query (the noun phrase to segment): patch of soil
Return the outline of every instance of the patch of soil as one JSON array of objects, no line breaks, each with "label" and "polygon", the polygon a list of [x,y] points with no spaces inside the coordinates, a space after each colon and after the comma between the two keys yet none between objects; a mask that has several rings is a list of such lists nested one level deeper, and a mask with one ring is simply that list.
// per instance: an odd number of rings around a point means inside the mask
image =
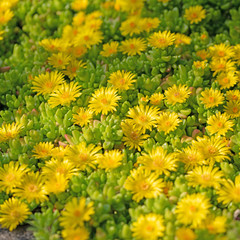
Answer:
[{"label": "patch of soil", "polygon": [[31,231],[30,231],[26,229],[30,226],[26,225],[23,225],[25,226],[19,226],[14,230],[11,233],[8,229],[2,228],[0,228],[0,240],[33,240],[35,239]]}]

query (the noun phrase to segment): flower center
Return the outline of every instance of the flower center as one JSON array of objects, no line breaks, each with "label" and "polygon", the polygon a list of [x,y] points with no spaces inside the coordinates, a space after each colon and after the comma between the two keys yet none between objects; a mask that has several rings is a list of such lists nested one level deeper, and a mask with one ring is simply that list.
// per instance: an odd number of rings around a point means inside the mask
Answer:
[{"label": "flower center", "polygon": [[221,122],[217,123],[218,128],[219,127],[222,127],[224,125],[222,124],[224,123]]},{"label": "flower center", "polygon": [[218,55],[221,57],[224,57],[225,56],[225,52],[223,51],[218,51]]},{"label": "flower center", "polygon": [[158,42],[161,44],[165,44],[166,43],[166,39],[162,38],[158,39]]},{"label": "flower center", "polygon": [[130,25],[131,28],[135,28],[136,26],[137,25],[133,22],[131,22]]},{"label": "flower center", "polygon": [[107,103],[108,105],[108,102],[106,98],[104,98],[100,100],[102,104],[106,105]]},{"label": "flower center", "polygon": [[208,174],[204,174],[201,176],[203,181],[207,181],[206,182],[211,180],[211,176]]},{"label": "flower center", "polygon": [[191,18],[194,19],[198,17],[198,14],[195,12],[191,14]]},{"label": "flower center", "polygon": [[195,207],[197,206],[191,205],[189,208],[191,212],[196,212],[197,208]]},{"label": "flower center", "polygon": [[149,188],[149,184],[145,183],[144,182],[141,186],[141,189],[144,190],[148,190]]},{"label": "flower center", "polygon": [[214,97],[210,96],[212,97],[209,97],[209,101],[210,103],[214,103]]},{"label": "flower center", "polygon": [[90,39],[90,37],[88,36],[84,36],[84,40],[87,41],[91,40]]},{"label": "flower center", "polygon": [[37,192],[38,188],[36,185],[32,184],[30,184],[28,188],[28,191],[33,193],[36,192]]},{"label": "flower center", "polygon": [[79,156],[80,160],[85,162],[85,160],[86,162],[88,158],[88,154],[84,153],[81,153]]},{"label": "flower center", "polygon": [[8,182],[13,182],[15,179],[16,178],[14,174],[13,173],[9,173],[6,177],[5,180]]},{"label": "flower center", "polygon": [[120,84],[123,85],[125,84],[125,79],[123,78],[122,77],[119,81]]},{"label": "flower center", "polygon": [[237,113],[238,112],[238,108],[237,107],[233,107],[232,111],[233,113]]},{"label": "flower center", "polygon": [[135,45],[134,44],[130,44],[130,48],[133,49],[135,48]]},{"label": "flower center", "polygon": [[220,69],[225,69],[225,64],[222,64],[222,63],[218,65],[218,69],[219,69],[222,70]]},{"label": "flower center", "polygon": [[229,83],[229,80],[226,76],[224,79],[223,77],[223,81],[225,84]]},{"label": "flower center", "polygon": [[216,149],[212,146],[210,146],[208,147],[208,151],[211,155],[212,154],[216,153]]},{"label": "flower center", "polygon": [[139,116],[139,120],[142,122],[146,122],[147,121],[147,117],[142,115],[143,116]]},{"label": "flower center", "polygon": [[147,225],[146,228],[147,231],[152,232],[154,228],[152,225]]},{"label": "flower center", "polygon": [[14,210],[10,213],[11,217],[12,217],[16,219],[20,218],[21,215],[20,214],[17,210]]},{"label": "flower center", "polygon": [[81,212],[79,210],[75,210],[74,213],[75,218],[76,217],[80,217],[81,216]]}]

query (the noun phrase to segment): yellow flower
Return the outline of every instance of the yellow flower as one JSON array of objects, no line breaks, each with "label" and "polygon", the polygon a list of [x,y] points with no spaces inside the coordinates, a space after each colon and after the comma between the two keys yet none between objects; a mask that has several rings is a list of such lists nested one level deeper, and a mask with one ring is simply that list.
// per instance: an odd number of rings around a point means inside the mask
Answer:
[{"label": "yellow flower", "polygon": [[177,104],[178,103],[184,103],[191,93],[191,90],[185,85],[181,85],[181,83],[178,87],[175,83],[173,86],[168,88],[165,92],[165,96],[168,104],[173,105]]},{"label": "yellow flower", "polygon": [[166,3],[170,1],[171,0],[158,0],[158,2]]},{"label": "yellow flower", "polygon": [[227,46],[226,44],[222,43],[221,44],[215,45],[209,47],[209,51],[212,58],[217,59],[224,59],[226,60],[232,57],[233,57],[234,53],[234,52],[231,46]]},{"label": "yellow flower", "polygon": [[157,121],[158,116],[159,112],[158,108],[152,106],[146,105],[141,105],[143,104],[133,107],[135,108],[130,108],[127,117],[132,118],[133,119],[128,119],[128,123],[134,126],[138,129],[140,129],[144,134],[146,131],[147,130],[152,130],[152,127],[154,127]]},{"label": "yellow flower", "polygon": [[171,153],[169,153],[160,146],[159,146],[154,149],[153,149],[148,153],[142,153],[142,156],[138,157],[137,162],[139,165],[140,163],[142,168],[147,170],[154,171],[159,175],[163,174],[168,176],[170,175],[170,171],[175,171],[177,166],[176,163],[176,159],[175,154]]},{"label": "yellow flower", "polygon": [[227,143],[223,137],[217,136],[215,136],[209,137],[205,135],[202,137],[197,137],[197,140],[193,140],[192,143],[193,147],[195,147],[203,156],[205,160],[209,163],[221,162],[225,160],[230,160],[230,157],[228,156],[230,153],[230,147],[227,146]]},{"label": "yellow flower", "polygon": [[128,121],[124,121],[121,123],[121,127],[124,135],[125,135],[122,139],[122,140],[124,143],[124,145],[126,145],[130,147],[130,149],[138,149],[139,152],[141,150],[140,146],[142,146],[145,139],[146,140],[149,136],[150,135],[143,134],[142,130],[139,129],[134,126],[132,126]]},{"label": "yellow flower", "polygon": [[122,35],[125,36],[129,35],[132,36],[132,35],[141,33],[143,31],[142,28],[142,19],[141,19],[137,16],[131,16],[126,20],[121,23],[121,25],[120,30]]},{"label": "yellow flower", "polygon": [[190,24],[201,22],[206,16],[206,11],[202,6],[198,5],[190,7],[189,8],[185,10],[185,14],[184,16],[189,22],[190,20]]},{"label": "yellow flower", "polygon": [[88,240],[89,238],[89,233],[86,228],[82,227],[79,227],[75,229],[73,228],[69,228],[62,230],[62,235],[64,239],[65,240]]},{"label": "yellow flower", "polygon": [[95,90],[95,91],[92,95],[91,99],[89,101],[89,109],[93,111],[96,114],[102,112],[102,114],[106,114],[109,112],[117,111],[116,110],[116,106],[118,106],[117,101],[121,99],[121,97],[117,95],[117,91],[115,89],[111,88],[106,88],[102,87],[102,88]]},{"label": "yellow flower", "polygon": [[212,234],[217,234],[226,232],[226,224],[227,218],[224,216],[217,216],[215,217],[211,215],[207,218],[205,225],[205,228]]},{"label": "yellow flower", "polygon": [[54,145],[50,142],[41,142],[35,145],[33,151],[31,152],[36,153],[33,156],[38,159],[42,158],[46,158],[47,157],[52,156],[52,150],[54,147]]},{"label": "yellow flower", "polygon": [[19,224],[25,221],[31,213],[27,205],[28,204],[26,204],[18,199],[14,198],[9,198],[8,200],[4,201],[4,203],[0,205],[0,222],[2,227],[7,228],[11,231],[16,228]]},{"label": "yellow flower", "polygon": [[211,206],[209,199],[203,195],[199,194],[201,193],[195,193],[197,194],[188,195],[181,199],[177,204],[177,206],[175,212],[177,216],[177,220],[181,223],[188,226],[190,223],[192,228],[197,228],[202,226],[204,222],[207,218],[207,216],[209,213],[209,209]]},{"label": "yellow flower", "polygon": [[131,84],[137,80],[133,78],[137,77],[136,76],[136,75],[130,72],[127,72],[123,70],[121,71],[119,70],[116,72],[111,73],[110,78],[108,82],[112,84],[114,88],[118,89],[119,91],[126,90],[127,90],[133,86],[133,84]]},{"label": "yellow flower", "polygon": [[232,120],[229,120],[229,118],[226,113],[221,114],[219,111],[218,113],[209,117],[207,121],[208,126],[206,128],[210,133],[211,135],[215,134],[225,136],[225,135],[227,132],[228,131],[233,131],[233,128],[234,124]]},{"label": "yellow flower", "polygon": [[159,117],[157,119],[157,127],[158,131],[164,131],[165,135],[172,131],[174,131],[177,127],[181,121],[178,117],[177,113],[173,112],[161,112]]},{"label": "yellow flower", "polygon": [[150,171],[139,168],[140,169],[135,169],[131,171],[131,175],[126,179],[124,186],[125,188],[133,193],[133,200],[139,202],[141,199],[146,198],[155,198],[159,196],[163,190],[163,188],[165,185],[162,179],[158,179],[159,175],[155,173],[151,173]]},{"label": "yellow flower", "polygon": [[45,187],[48,193],[52,193],[57,194],[63,192],[67,189],[68,185],[68,180],[63,174],[55,173],[56,174],[52,174],[52,176],[47,178],[45,181]]},{"label": "yellow flower", "polygon": [[99,154],[97,158],[98,168],[105,169],[106,171],[119,167],[121,164],[123,156],[122,152],[116,149],[112,150],[103,152],[105,153],[103,154]]},{"label": "yellow flower", "polygon": [[92,144],[91,144],[87,146],[85,142],[82,142],[77,145],[70,146],[67,150],[66,155],[66,159],[70,162],[76,167],[80,170],[85,170],[86,167],[89,166],[93,168],[95,168],[97,157],[96,153],[101,150],[101,147],[100,146],[96,146],[96,147]]},{"label": "yellow flower", "polygon": [[223,103],[224,99],[224,97],[220,90],[209,88],[211,89],[205,89],[205,90],[201,92],[201,96],[200,100],[204,105],[206,109],[218,106],[218,105]]},{"label": "yellow flower", "polygon": [[42,167],[42,174],[45,178],[49,179],[56,174],[63,175],[64,178],[66,179],[70,179],[72,176],[77,174],[77,168],[68,160],[64,159],[56,159],[52,158],[52,159],[44,163],[46,164]]},{"label": "yellow flower", "polygon": [[86,22],[85,23],[85,27],[95,31],[98,31],[101,27],[103,21],[100,19],[92,19]]},{"label": "yellow flower", "polygon": [[240,116],[240,101],[228,101],[226,105],[225,107],[224,105],[225,111],[225,113],[231,118],[236,118]]},{"label": "yellow flower", "polygon": [[0,9],[0,26],[3,25],[4,25],[10,21],[14,15],[12,11],[8,9],[4,10],[6,11],[1,11]]},{"label": "yellow flower", "polygon": [[119,43],[115,41],[114,41],[110,43],[103,44],[103,51],[100,52],[101,55],[105,57],[109,57],[112,56],[118,52],[118,49]]},{"label": "yellow flower", "polygon": [[142,21],[142,29],[148,33],[149,32],[153,29],[157,28],[159,26],[160,20],[157,18],[143,18]]},{"label": "yellow flower", "polygon": [[195,187],[199,186],[200,185],[203,187],[210,187],[219,188],[221,182],[224,175],[224,173],[217,168],[213,168],[213,166],[200,166],[196,167],[187,173],[186,179],[188,180],[188,185]]},{"label": "yellow flower", "polygon": [[86,200],[83,196],[79,199],[75,197],[73,199],[66,204],[64,209],[61,213],[62,215],[59,219],[60,221],[60,225],[65,229],[72,229],[84,226],[84,222],[88,221],[92,218],[90,216],[94,214],[93,202],[88,202],[90,203],[86,204]]},{"label": "yellow flower", "polygon": [[43,39],[43,40],[39,42],[39,45],[43,47],[46,50],[50,52],[54,52],[63,51],[66,49],[67,45],[62,39],[58,39],[59,38],[55,39]]},{"label": "yellow flower", "polygon": [[169,46],[174,44],[175,38],[175,34],[170,32],[171,31],[162,31],[164,32],[158,31],[160,32],[156,32],[151,35],[148,40],[150,44],[154,47],[159,48],[165,48]]},{"label": "yellow flower", "polygon": [[229,179],[225,180],[222,184],[222,186],[218,189],[217,190],[217,194],[219,195],[218,200],[218,202],[223,202],[223,204],[227,204],[232,202],[235,203],[240,203],[240,175],[239,175],[235,177],[235,182],[234,182]]},{"label": "yellow flower", "polygon": [[50,94],[50,98],[49,98],[48,102],[51,108],[53,108],[59,105],[66,106],[64,105],[69,106],[71,102],[77,100],[75,99],[81,95],[80,91],[80,87],[77,82],[71,82],[69,83],[64,83],[57,88],[54,92]]},{"label": "yellow flower", "polygon": [[[82,44],[81,45],[77,44],[79,45],[76,45],[70,48],[71,51],[70,52],[74,57],[79,58],[83,56],[87,51],[87,47]],[[82,66],[80,67],[84,67],[85,65],[84,66],[81,64]]]},{"label": "yellow flower", "polygon": [[199,69],[200,68],[205,69],[207,62],[206,60],[202,61],[194,61],[193,64],[195,68]]},{"label": "yellow flower", "polygon": [[208,50],[207,52],[204,48],[203,50],[200,50],[196,52],[196,56],[200,57],[202,60],[206,60],[209,56]]},{"label": "yellow flower", "polygon": [[150,213],[146,215],[140,215],[137,220],[136,222],[133,222],[132,227],[133,236],[135,239],[142,240],[156,240],[163,236],[164,234],[165,227],[164,225],[164,221],[162,215],[157,214],[153,213]]},{"label": "yellow flower", "polygon": [[129,54],[127,55],[132,56],[139,54],[137,55],[141,55],[141,53],[143,50],[144,52],[147,47],[145,40],[141,38],[132,38],[121,42],[121,47],[120,45],[119,50],[125,54]]},{"label": "yellow flower", "polygon": [[59,145],[61,146],[57,147],[56,147],[51,150],[51,156],[57,159],[58,159],[62,160],[64,157],[69,146],[68,145],[66,146]]},{"label": "yellow flower", "polygon": [[69,65],[67,65],[65,70],[63,70],[61,71],[71,79],[69,80],[71,80],[76,77],[77,73],[77,70],[80,68],[86,68],[86,65],[82,60],[78,61],[78,60],[74,58],[67,64]]},{"label": "yellow flower", "polygon": [[16,189],[13,190],[14,194],[14,196],[18,197],[21,199],[26,199],[26,201],[30,203],[33,201],[34,201],[37,203],[43,202],[47,200],[48,199],[47,196],[48,193],[44,185],[44,178],[38,173],[40,172],[33,173],[35,172],[29,172],[22,177],[21,181],[18,185]]},{"label": "yellow flower", "polygon": [[24,164],[20,166],[18,162],[16,162],[10,161],[9,164],[4,164],[3,167],[0,168],[0,188],[1,190],[6,192],[6,194],[9,194],[17,185],[21,180],[22,176],[26,174],[29,170],[25,164],[24,166]]},{"label": "yellow flower", "polygon": [[65,69],[66,67],[69,63],[71,59],[69,55],[65,53],[61,52],[59,53],[53,53],[48,59],[49,64],[58,69]]},{"label": "yellow flower", "polygon": [[18,136],[20,132],[23,127],[24,126],[20,123],[14,123],[14,122],[10,124],[3,123],[1,127],[0,128],[0,143],[3,142],[7,141],[7,140],[16,138]]},{"label": "yellow flower", "polygon": [[196,148],[192,146],[188,146],[190,147],[185,148],[177,154],[177,159],[185,164],[185,169],[191,169],[196,166],[206,164],[203,154]]},{"label": "yellow flower", "polygon": [[226,100],[231,101],[239,101],[240,99],[240,91],[238,90],[228,90],[226,93]]},{"label": "yellow flower", "polygon": [[240,65],[240,44],[236,44],[238,45],[234,46],[233,50],[234,52],[233,59],[238,63],[236,64]]},{"label": "yellow flower", "polygon": [[77,0],[74,0],[71,4],[71,8],[76,11],[78,11],[86,9],[88,5],[88,0],[79,0],[81,1]]},{"label": "yellow flower", "polygon": [[92,111],[88,109],[85,110],[82,106],[81,108],[79,108],[76,114],[73,114],[73,120],[74,124],[76,124],[82,127],[88,124],[92,118],[93,116],[93,111]]},{"label": "yellow flower", "polygon": [[144,1],[146,0],[117,0],[116,3],[118,4],[122,11],[129,12],[134,12],[140,9],[144,6]]},{"label": "yellow flower", "polygon": [[214,70],[213,76],[215,76],[219,73],[224,72],[229,72],[234,71],[235,73],[236,69],[235,64],[233,61],[229,60],[213,58],[210,64],[210,67],[213,72]]},{"label": "yellow flower", "polygon": [[149,99],[151,104],[154,105],[161,105],[162,103],[163,98],[164,100],[164,95],[160,93],[155,93],[151,95],[150,99]]},{"label": "yellow flower", "polygon": [[234,73],[236,72],[223,72],[221,73],[217,76],[216,80],[219,84],[221,87],[219,88],[223,89],[230,88],[234,86],[238,81],[238,76]]},{"label": "yellow flower", "polygon": [[33,85],[32,90],[35,92],[37,92],[37,95],[44,94],[42,95],[47,95],[51,93],[58,87],[62,84],[64,83],[64,76],[63,74],[56,71],[52,72],[48,72],[41,74],[33,79],[32,84]]},{"label": "yellow flower", "polygon": [[178,230],[177,228],[176,235],[176,240],[193,240],[197,239],[197,235],[189,228],[179,228]]},{"label": "yellow flower", "polygon": [[81,27],[83,24],[85,20],[85,12],[80,11],[80,12],[77,13],[73,18],[73,20],[72,25],[77,28],[77,27]]},{"label": "yellow flower", "polygon": [[178,47],[179,45],[183,45],[184,44],[189,45],[191,43],[191,39],[190,37],[180,33],[176,33],[175,36],[175,40],[174,44]]}]

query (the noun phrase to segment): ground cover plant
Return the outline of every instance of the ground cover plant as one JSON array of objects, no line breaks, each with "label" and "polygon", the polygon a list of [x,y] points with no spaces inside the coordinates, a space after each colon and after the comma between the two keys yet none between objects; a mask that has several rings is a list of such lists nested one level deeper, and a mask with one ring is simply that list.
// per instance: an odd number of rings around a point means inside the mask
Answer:
[{"label": "ground cover plant", "polygon": [[237,240],[240,235],[240,162],[239,156],[240,136],[240,93],[239,89],[240,73],[240,2],[236,0],[195,0],[80,0],[0,0],[0,196],[0,224],[11,231],[21,224],[29,224],[36,239],[99,240],[107,239],[180,240]]}]

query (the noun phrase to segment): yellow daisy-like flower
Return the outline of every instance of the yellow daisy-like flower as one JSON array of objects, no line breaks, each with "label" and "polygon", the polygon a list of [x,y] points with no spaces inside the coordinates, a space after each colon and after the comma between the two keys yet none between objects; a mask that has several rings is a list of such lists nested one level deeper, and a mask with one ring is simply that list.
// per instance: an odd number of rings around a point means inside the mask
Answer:
[{"label": "yellow daisy-like flower", "polygon": [[53,108],[59,105],[66,106],[64,105],[69,106],[71,102],[77,100],[75,99],[81,95],[80,91],[80,87],[77,82],[71,82],[69,83],[65,83],[61,85],[51,94],[49,99],[48,102],[51,108]]},{"label": "yellow daisy-like flower", "polygon": [[240,101],[228,101],[226,105],[225,107],[224,105],[225,113],[231,118],[235,118],[240,117]]},{"label": "yellow daisy-like flower", "polygon": [[239,175],[235,177],[235,182],[234,182],[229,179],[225,180],[222,184],[221,188],[217,189],[217,193],[219,196],[217,200],[219,201],[217,202],[223,202],[223,204],[227,204],[232,202],[235,203],[240,203],[240,175]]},{"label": "yellow daisy-like flower", "polygon": [[29,170],[27,167],[27,165],[20,165],[18,164],[20,163],[11,161],[9,164],[4,164],[3,167],[0,168],[0,188],[1,190],[6,192],[6,194],[9,194],[17,185],[21,180],[22,176],[26,174]]},{"label": "yellow daisy-like flower", "polygon": [[220,112],[219,112],[214,115],[210,116],[207,121],[208,126],[206,128],[210,133],[211,135],[215,134],[225,136],[225,135],[227,132],[228,131],[233,131],[233,128],[234,124],[232,120],[229,120],[229,118],[226,113],[221,114]]},{"label": "yellow daisy-like flower", "polygon": [[65,155],[68,148],[69,148],[68,144],[67,146],[61,146],[61,145],[58,147],[56,147],[51,150],[51,156],[57,159],[63,160],[61,159],[63,159]]},{"label": "yellow daisy-like flower", "polygon": [[116,72],[111,73],[110,77],[108,82],[112,84],[114,88],[118,89],[119,91],[126,90],[127,90],[133,86],[133,84],[131,84],[137,80],[133,78],[137,77],[136,76],[136,75],[130,72],[127,72],[123,70],[121,71],[119,70]]},{"label": "yellow daisy-like flower", "polygon": [[83,196],[79,199],[75,197],[73,199],[66,204],[64,209],[61,213],[62,216],[59,218],[60,224],[64,229],[72,229],[82,227],[84,226],[84,222],[89,221],[94,213],[93,202],[88,202],[90,203],[86,204],[86,200]]},{"label": "yellow daisy-like flower", "polygon": [[80,68],[86,68],[86,62],[85,64],[82,60],[78,61],[77,59],[73,58],[66,67],[66,69],[61,71],[63,72],[63,73],[68,76],[71,80],[76,77],[77,74],[77,70]]},{"label": "yellow daisy-like flower", "polygon": [[159,196],[163,190],[165,184],[162,179],[158,179],[159,175],[155,173],[151,173],[150,171],[139,168],[140,169],[135,169],[131,171],[131,175],[126,179],[124,186],[125,188],[133,193],[133,200],[139,202],[141,199],[146,198],[155,198]]},{"label": "yellow daisy-like flower", "polygon": [[232,57],[233,57],[234,53],[233,48],[230,46],[225,45],[227,44],[222,43],[221,44],[215,45],[209,47],[209,51],[212,58],[217,59],[224,59],[226,60]]},{"label": "yellow daisy-like flower", "polygon": [[205,135],[202,137],[197,137],[197,140],[193,140],[192,143],[193,147],[194,147],[202,154],[204,158],[208,163],[221,162],[225,160],[230,160],[230,157],[228,156],[231,152],[230,151],[230,147],[227,146],[227,143],[224,138],[221,137],[216,135],[217,136],[213,136],[209,137]]},{"label": "yellow daisy-like flower", "polygon": [[191,90],[185,85],[181,85],[181,83],[178,87],[175,83],[173,86],[168,88],[165,92],[165,95],[167,103],[171,105],[174,105],[178,103],[184,103],[191,93]]},{"label": "yellow daisy-like flower", "polygon": [[75,229],[73,228],[69,228],[62,230],[62,235],[64,239],[65,240],[88,240],[89,238],[89,233],[86,228],[82,227],[79,227]]},{"label": "yellow daisy-like flower", "polygon": [[142,54],[140,53],[146,50],[147,46],[145,40],[141,38],[133,38],[121,42],[121,47],[120,45],[119,50],[125,54],[129,54],[127,55],[132,56],[139,54],[138,55]]},{"label": "yellow daisy-like flower", "polygon": [[125,36],[129,35],[132,36],[132,35],[141,33],[143,31],[142,28],[142,19],[141,19],[137,16],[131,16],[126,20],[121,23],[121,25],[120,30],[122,35]]},{"label": "yellow daisy-like flower", "polygon": [[55,52],[62,51],[66,49],[66,43],[61,39],[57,38],[55,39],[43,39],[43,40],[39,42],[39,45],[43,47],[46,50],[50,52]]},{"label": "yellow daisy-like flower", "polygon": [[78,11],[86,9],[88,5],[88,0],[84,0],[78,1],[80,0],[74,0],[71,4],[71,8],[76,11]]},{"label": "yellow daisy-like flower", "polygon": [[95,91],[92,95],[91,99],[89,101],[89,109],[93,111],[96,115],[97,114],[101,112],[102,114],[106,114],[109,112],[117,111],[116,110],[116,106],[118,106],[117,101],[121,99],[121,97],[117,95],[117,91],[115,89],[111,88],[106,88],[102,87],[102,88],[95,90]]},{"label": "yellow daisy-like flower", "polygon": [[4,10],[6,11],[0,11],[0,26],[3,25],[4,25],[10,21],[13,17],[14,16],[13,12],[9,9]]},{"label": "yellow daisy-like flower", "polygon": [[142,29],[148,33],[153,29],[157,28],[159,26],[160,20],[157,18],[143,18],[142,21]]},{"label": "yellow daisy-like flower", "polygon": [[142,168],[147,170],[154,171],[159,175],[163,174],[169,176],[170,172],[171,171],[175,171],[177,166],[176,163],[176,154],[172,153],[170,153],[168,154],[166,150],[165,150],[160,146],[159,146],[154,149],[153,149],[148,153],[142,153],[142,156],[138,157],[137,162],[139,165],[140,163]]},{"label": "yellow daisy-like flower", "polygon": [[96,31],[100,30],[101,26],[103,21],[100,19],[92,19],[89,21],[85,22],[85,27],[90,29],[94,31]]},{"label": "yellow daisy-like flower", "polygon": [[95,168],[95,166],[97,158],[97,151],[98,153],[101,149],[101,147],[99,146],[95,146],[92,144],[91,144],[87,146],[85,142],[82,142],[77,145],[70,146],[67,150],[66,155],[66,159],[70,162],[76,167],[80,170],[85,170],[86,167],[89,166],[93,168]]},{"label": "yellow daisy-like flower", "polygon": [[163,236],[165,228],[164,223],[164,221],[162,215],[157,214],[153,213],[150,213],[146,215],[140,215],[137,220],[136,222],[133,222],[131,230],[132,230],[133,234],[132,234],[135,239],[142,240],[156,240]]},{"label": "yellow daisy-like flower", "polygon": [[8,200],[4,201],[4,203],[0,205],[0,223],[2,227],[7,228],[11,231],[17,227],[17,226],[25,221],[31,213],[27,205],[28,204],[26,204],[18,199],[14,198],[9,198]]},{"label": "yellow daisy-like flower", "polygon": [[200,50],[196,52],[196,56],[200,57],[202,60],[207,60],[205,59],[209,58],[209,54],[207,50],[203,49],[204,50]]},{"label": "yellow daisy-like flower", "polygon": [[175,211],[177,218],[177,220],[181,223],[188,226],[190,223],[192,228],[196,228],[200,227],[207,218],[207,216],[209,213],[209,208],[211,207],[210,200],[206,197],[205,196],[200,194],[201,193],[195,193],[197,194],[188,195],[181,199],[177,204],[176,210]]},{"label": "yellow daisy-like flower", "polygon": [[42,174],[45,178],[49,179],[56,174],[63,175],[64,178],[66,179],[70,179],[72,176],[77,174],[77,168],[68,160],[64,159],[58,159],[52,158],[52,159],[44,163],[46,164],[42,167]]},{"label": "yellow daisy-like flower", "polygon": [[32,84],[33,85],[32,90],[35,92],[37,92],[37,95],[44,94],[42,95],[47,95],[51,93],[58,87],[62,84],[64,83],[64,76],[63,74],[56,71],[52,72],[48,72],[41,74],[33,79]]},{"label": "yellow daisy-like flower", "polygon": [[177,159],[185,164],[185,169],[191,169],[196,166],[206,164],[203,154],[196,148],[192,146],[188,146],[190,147],[185,148],[177,154]]},{"label": "yellow daisy-like flower", "polygon": [[233,61],[229,60],[213,58],[210,64],[210,67],[213,72],[214,70],[213,76],[215,76],[219,73],[224,72],[233,72],[231,71],[235,72],[236,70],[235,63]]},{"label": "yellow daisy-like flower", "polygon": [[109,57],[112,56],[118,52],[118,49],[119,43],[115,41],[114,41],[110,43],[103,44],[103,51],[100,52],[100,56],[101,55],[105,57]]},{"label": "yellow daisy-like flower", "polygon": [[93,116],[93,111],[89,110],[90,109],[85,109],[82,107],[80,108],[79,108],[76,114],[73,114],[73,120],[74,124],[78,125],[82,127],[88,124],[92,118]]},{"label": "yellow daisy-like flower", "polygon": [[205,90],[201,92],[201,96],[200,101],[205,105],[203,106],[207,109],[210,108],[215,107],[223,103],[224,99],[224,97],[220,90],[209,88],[211,89],[205,89]]},{"label": "yellow daisy-like flower", "polygon": [[47,178],[45,181],[45,187],[48,193],[52,193],[57,194],[63,192],[67,189],[68,185],[68,181],[69,181],[63,174],[55,173],[56,174],[52,174],[52,176]]},{"label": "yellow daisy-like flower", "polygon": [[226,92],[226,100],[231,101],[239,101],[240,99],[240,91],[238,90],[230,90]]},{"label": "yellow daisy-like flower", "polygon": [[41,142],[37,144],[34,147],[33,151],[31,151],[35,154],[33,156],[38,159],[43,158],[49,157],[52,156],[52,151],[54,147],[54,145],[50,142]]},{"label": "yellow daisy-like flower", "polygon": [[217,168],[213,168],[213,166],[200,166],[196,167],[187,173],[186,179],[188,180],[188,185],[195,187],[199,186],[200,185],[205,188],[210,187],[219,188],[220,184],[222,180],[222,177],[224,177],[224,173]]},{"label": "yellow daisy-like flower", "polygon": [[[70,53],[73,54],[71,55],[77,58],[79,58],[83,56],[87,51],[86,45],[85,47],[82,43],[81,45],[76,45],[72,47],[71,47],[70,51],[71,49]],[[86,66],[84,65],[85,66],[80,66],[82,67]]]},{"label": "yellow daisy-like flower", "polygon": [[207,65],[207,61],[205,60],[203,61],[195,61],[193,62],[193,66],[198,69],[201,69],[199,68],[204,69],[205,69],[206,65]]},{"label": "yellow daisy-like flower", "polygon": [[77,28],[82,26],[85,20],[85,12],[81,11],[77,13],[73,18],[72,25]]},{"label": "yellow daisy-like flower", "polygon": [[157,106],[162,104],[164,97],[165,96],[161,93],[153,93],[155,94],[151,95],[150,99],[149,99],[151,104],[154,105],[156,105]]},{"label": "yellow daisy-like flower", "polygon": [[197,239],[197,235],[194,232],[194,231],[189,228],[179,228],[178,230],[177,228],[176,235],[176,240],[195,240]]},{"label": "yellow daisy-like flower", "polygon": [[201,22],[206,16],[206,11],[202,6],[198,5],[190,7],[189,8],[185,10],[184,18],[185,17],[189,22],[190,20],[190,24],[197,23]]},{"label": "yellow daisy-like flower", "polygon": [[57,53],[53,53],[48,59],[49,64],[58,69],[65,69],[66,67],[69,63],[71,59],[71,58],[68,54],[61,52]]},{"label": "yellow daisy-like flower", "polygon": [[190,37],[185,35],[186,34],[176,33],[175,36],[175,41],[174,43],[177,47],[181,45],[189,45],[191,43],[191,39]]},{"label": "yellow daisy-like flower", "polygon": [[144,6],[144,1],[146,0],[116,0],[116,4],[118,4],[122,11],[129,12],[133,13],[134,12],[140,9]]},{"label": "yellow daisy-like flower", "polygon": [[138,129],[140,129],[144,134],[146,131],[147,130],[151,130],[155,125],[156,124],[159,112],[158,108],[154,107],[155,106],[144,105],[140,104],[142,105],[135,106],[134,108],[130,108],[127,117],[131,118],[132,119],[128,119],[128,123],[134,126]]},{"label": "yellow daisy-like flower", "polygon": [[181,121],[178,117],[178,114],[174,112],[161,112],[159,117],[157,119],[157,127],[158,131],[164,131],[165,135],[172,131],[174,131],[177,127]]},{"label": "yellow daisy-like flower", "polygon": [[158,31],[160,32],[156,32],[151,35],[148,40],[150,44],[154,47],[159,48],[165,48],[174,44],[175,40],[175,34],[170,32],[171,31],[162,31],[164,32]]},{"label": "yellow daisy-like flower", "polygon": [[121,126],[124,136],[122,139],[122,141],[125,143],[123,144],[130,147],[130,149],[136,149],[139,151],[142,149],[140,148],[143,144],[145,140],[150,136],[146,134],[143,134],[142,130],[139,129],[134,126],[127,121],[125,121],[121,123]]},{"label": "yellow daisy-like flower", "polygon": [[3,123],[1,127],[0,128],[0,142],[4,142],[10,139],[12,139],[16,138],[19,134],[21,130],[23,127],[24,126],[20,123],[14,123],[14,122],[10,124]]},{"label": "yellow daisy-like flower", "polygon": [[238,63],[236,64],[240,65],[240,44],[236,44],[238,45],[234,46],[233,50],[234,52],[233,59]]},{"label": "yellow daisy-like flower", "polygon": [[114,149],[115,150],[105,151],[104,154],[99,154],[97,158],[98,168],[105,169],[107,171],[108,171],[115,168],[119,167],[121,164],[123,156],[122,152],[120,150]]},{"label": "yellow daisy-like flower", "polygon": [[26,199],[26,201],[30,203],[33,201],[35,201],[37,203],[43,202],[47,200],[48,200],[47,195],[48,193],[44,185],[44,178],[38,173],[40,172],[33,173],[35,172],[29,172],[22,177],[21,181],[18,185],[16,189],[13,190],[14,194],[14,196],[18,197],[21,199]]},{"label": "yellow daisy-like flower", "polygon": [[233,87],[238,81],[238,76],[234,73],[236,72],[224,72],[220,73],[217,77],[216,80],[219,84],[221,89],[225,89]]},{"label": "yellow daisy-like flower", "polygon": [[226,226],[227,228],[226,224],[227,218],[224,216],[218,216],[214,217],[213,215],[210,215],[207,219],[205,223],[205,228],[212,234],[217,234],[226,232]]}]

